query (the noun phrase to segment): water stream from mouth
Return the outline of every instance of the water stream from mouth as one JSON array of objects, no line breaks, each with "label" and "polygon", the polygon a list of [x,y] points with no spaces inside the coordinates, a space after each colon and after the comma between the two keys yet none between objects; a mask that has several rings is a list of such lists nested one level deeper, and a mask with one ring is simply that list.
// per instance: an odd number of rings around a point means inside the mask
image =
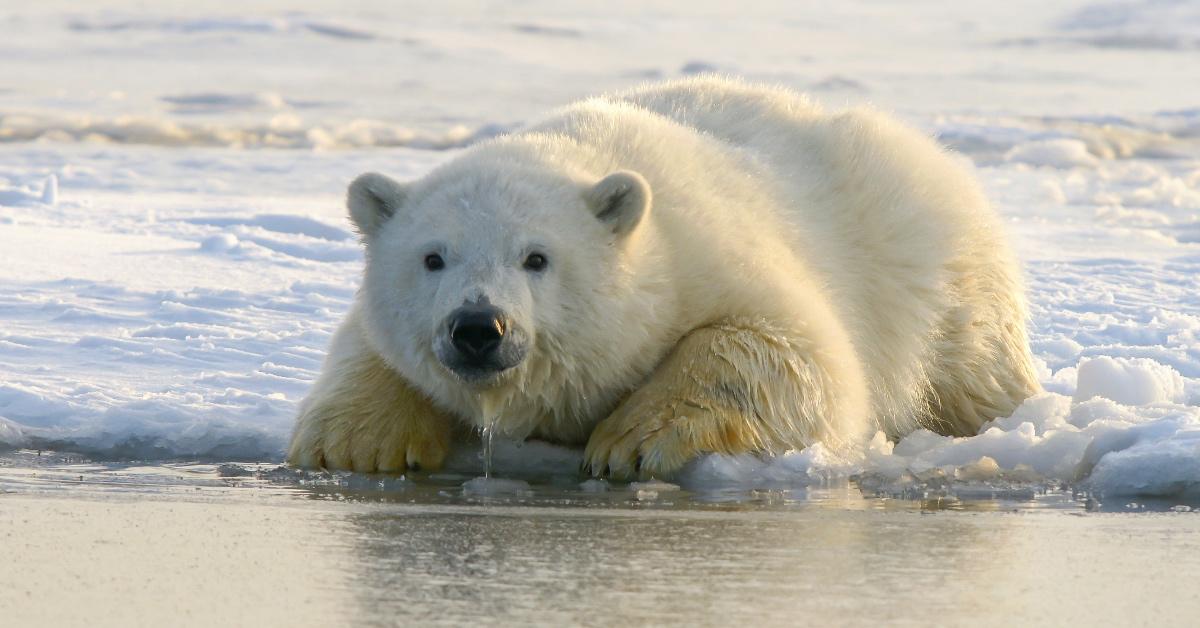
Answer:
[{"label": "water stream from mouth", "polygon": [[500,414],[508,398],[500,394],[491,394],[485,393],[480,395],[481,438],[484,475],[463,483],[464,494],[478,496],[492,496],[508,494],[529,494],[530,486],[526,481],[514,479],[500,479],[492,477],[493,460]]},{"label": "water stream from mouth", "polygon": [[484,479],[490,479],[494,446],[494,439],[496,419],[496,414],[490,417],[485,419],[485,424],[481,431],[483,451],[484,467]]},{"label": "water stream from mouth", "polygon": [[495,395],[485,393],[480,396],[480,405],[482,424],[481,432],[482,452],[484,464],[484,480],[491,478],[495,434],[502,400]]}]

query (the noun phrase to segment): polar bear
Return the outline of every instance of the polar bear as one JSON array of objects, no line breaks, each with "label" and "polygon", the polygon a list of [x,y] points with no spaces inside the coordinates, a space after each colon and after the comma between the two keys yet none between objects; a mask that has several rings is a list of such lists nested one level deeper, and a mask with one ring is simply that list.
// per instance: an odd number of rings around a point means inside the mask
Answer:
[{"label": "polar bear", "polygon": [[477,144],[416,182],[400,183],[379,174],[362,174],[348,189],[348,210],[367,251],[364,279],[351,310],[334,337],[322,374],[301,406],[288,458],[294,465],[380,472],[438,468],[453,441],[482,426],[513,436],[585,446],[584,463],[596,475],[669,477],[700,453],[778,453],[820,443],[833,448],[851,447],[879,429],[896,438],[920,426],[948,435],[973,435],[986,420],[1007,415],[1038,387],[1028,347],[1021,280],[1000,223],[964,165],[925,136],[876,111],[860,109],[829,113],[792,91],[708,77],[669,82],[579,102],[524,130]]}]

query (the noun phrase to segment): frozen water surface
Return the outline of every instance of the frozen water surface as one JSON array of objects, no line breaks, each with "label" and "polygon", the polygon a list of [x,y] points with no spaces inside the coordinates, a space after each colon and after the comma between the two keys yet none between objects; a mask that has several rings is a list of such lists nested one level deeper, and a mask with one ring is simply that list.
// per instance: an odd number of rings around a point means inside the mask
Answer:
[{"label": "frozen water surface", "polygon": [[602,486],[562,474],[519,490],[477,494],[471,475],[407,478],[308,473],[262,464],[188,464],[142,465],[82,463],[47,453],[16,452],[0,465],[0,533],[8,562],[21,568],[0,571],[0,604],[12,625],[461,625],[477,623],[515,625],[712,625],[743,616],[765,625],[1173,625],[1190,626],[1200,607],[1193,582],[1200,571],[1200,512],[1170,500],[1099,502],[1054,489],[962,499],[937,490],[913,499],[876,496],[844,484],[788,490],[688,490],[666,483]]},{"label": "frozen water surface", "polygon": [[[655,623],[710,623],[748,615],[772,624],[979,623],[1187,624],[1195,617],[1200,493],[1200,86],[1200,13],[1193,1],[1102,1],[755,3],[731,13],[728,3],[359,3],[335,10],[320,2],[46,2],[0,6],[0,451],[0,535],[10,568],[0,575],[0,607],[13,625],[213,623],[614,623],[613,616]],[[578,477],[579,452],[540,443],[496,443],[495,474],[486,481],[475,443],[452,452],[446,471],[402,478],[302,474],[278,468],[297,404],[318,372],[326,344],[357,289],[362,255],[341,208],[346,183],[364,170],[417,178],[467,145],[530,121],[546,109],[601,90],[710,71],[792,86],[833,108],[874,102],[932,134],[972,163],[1013,237],[1029,284],[1032,344],[1046,391],[969,439],[918,432],[895,444],[878,437],[859,453],[840,457],[818,446],[774,458],[705,456],[676,477],[636,486]]]}]

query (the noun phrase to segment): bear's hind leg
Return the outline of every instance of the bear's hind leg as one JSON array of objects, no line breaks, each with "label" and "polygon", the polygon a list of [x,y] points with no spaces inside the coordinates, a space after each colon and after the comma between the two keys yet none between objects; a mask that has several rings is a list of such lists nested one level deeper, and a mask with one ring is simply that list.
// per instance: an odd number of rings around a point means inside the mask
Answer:
[{"label": "bear's hind leg", "polygon": [[810,337],[819,335],[791,332],[765,322],[735,319],[694,330],[682,338],[641,388],[633,392],[608,418],[599,423],[589,438],[584,459],[593,474],[620,477],[662,477],[671,474],[702,453],[738,454],[751,452],[776,453],[802,448],[819,441],[835,447],[857,436],[866,423],[867,390],[851,350]]},{"label": "bear's hind leg", "polygon": [[967,324],[952,325],[935,348],[938,355],[936,368],[932,374],[927,398],[928,414],[921,422],[923,427],[944,435],[959,436],[975,436],[986,422],[996,418],[1010,416],[1023,401],[1041,390],[1033,365],[1022,320],[1005,320],[1002,314],[994,314],[981,321],[959,312],[955,320],[968,320]]}]

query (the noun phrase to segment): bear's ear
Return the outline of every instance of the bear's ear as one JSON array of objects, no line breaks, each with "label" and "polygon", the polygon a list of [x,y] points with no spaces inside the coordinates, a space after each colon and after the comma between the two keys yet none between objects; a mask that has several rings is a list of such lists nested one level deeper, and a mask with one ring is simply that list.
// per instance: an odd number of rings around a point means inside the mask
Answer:
[{"label": "bear's ear", "polygon": [[616,171],[606,176],[586,192],[585,197],[589,206],[599,220],[610,228],[615,235],[622,236],[632,232],[648,212],[651,204],[651,191],[649,185],[641,175],[632,171]]},{"label": "bear's ear", "polygon": [[367,173],[359,176],[349,186],[347,197],[347,205],[350,217],[360,234],[365,237],[373,235],[399,208],[403,204],[407,191],[404,185],[386,176],[376,173]]}]

